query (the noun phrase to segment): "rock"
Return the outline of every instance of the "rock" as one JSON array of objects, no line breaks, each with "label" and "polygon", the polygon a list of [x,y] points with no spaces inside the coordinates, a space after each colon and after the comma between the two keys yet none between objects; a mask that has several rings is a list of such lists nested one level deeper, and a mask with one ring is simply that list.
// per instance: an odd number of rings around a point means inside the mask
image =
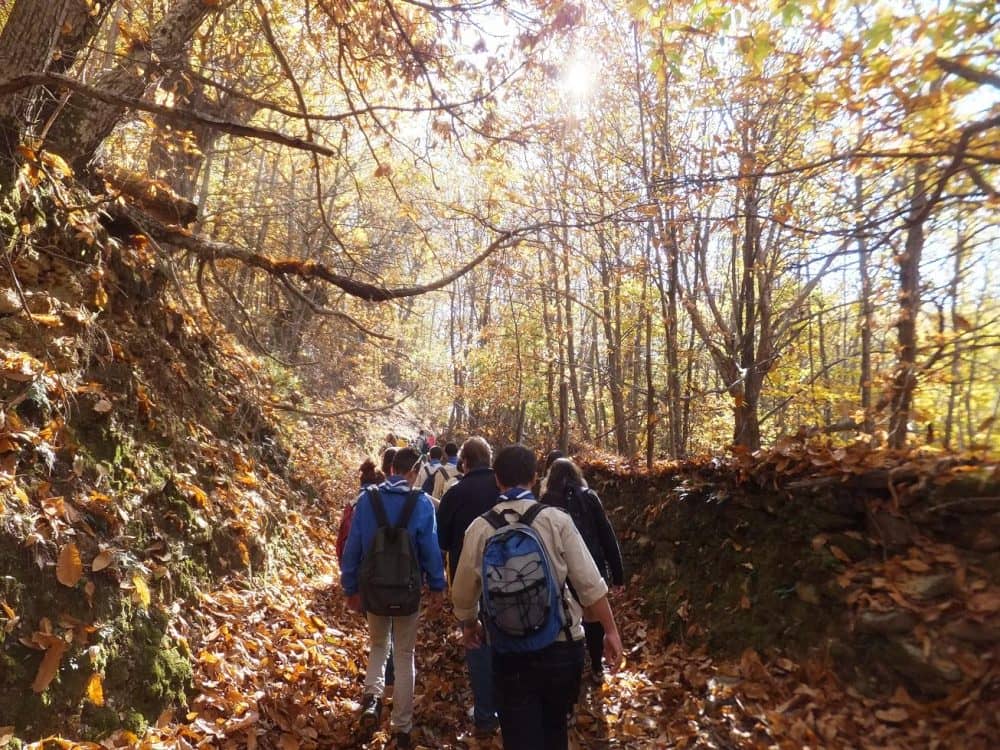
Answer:
[{"label": "rock", "polygon": [[932,695],[942,695],[947,693],[948,689],[947,683],[959,682],[962,678],[962,672],[955,664],[926,655],[918,644],[908,640],[892,640],[883,652],[887,665],[901,675],[911,680],[914,686],[922,692]]},{"label": "rock", "polygon": [[963,641],[983,645],[989,645],[1000,641],[1000,626],[992,623],[980,623],[972,620],[960,619],[948,623],[943,630],[946,634]]},{"label": "rock", "polygon": [[926,600],[932,599],[954,593],[957,589],[953,573],[942,573],[911,578],[903,583],[900,587],[905,594],[911,597]]},{"label": "rock", "polygon": [[906,520],[882,511],[871,513],[868,520],[870,535],[880,539],[887,549],[898,550],[908,547],[912,542],[915,532],[913,525]]},{"label": "rock", "polygon": [[822,509],[817,508],[809,512],[808,520],[815,529],[819,531],[842,531],[856,528],[858,525],[856,518]]},{"label": "rock", "polygon": [[905,610],[895,609],[886,612],[879,612],[868,610],[861,612],[857,620],[857,629],[863,632],[876,633],[885,635],[909,633],[916,625],[918,620],[912,613]]}]

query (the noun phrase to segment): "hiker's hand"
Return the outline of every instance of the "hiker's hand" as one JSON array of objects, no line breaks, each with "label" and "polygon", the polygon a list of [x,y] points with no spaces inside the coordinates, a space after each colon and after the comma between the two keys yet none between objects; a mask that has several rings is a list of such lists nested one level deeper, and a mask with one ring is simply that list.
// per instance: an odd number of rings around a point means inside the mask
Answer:
[{"label": "hiker's hand", "polygon": [[463,623],[462,628],[462,637],[464,648],[472,650],[480,648],[483,644],[483,625],[477,620],[472,624]]},{"label": "hiker's hand", "polygon": [[606,632],[603,641],[603,656],[607,667],[613,673],[617,672],[621,663],[623,652],[623,646],[618,632]]},{"label": "hiker's hand", "polygon": [[347,597],[346,602],[348,609],[359,613],[363,613],[363,609],[362,607],[360,593],[355,593]]}]

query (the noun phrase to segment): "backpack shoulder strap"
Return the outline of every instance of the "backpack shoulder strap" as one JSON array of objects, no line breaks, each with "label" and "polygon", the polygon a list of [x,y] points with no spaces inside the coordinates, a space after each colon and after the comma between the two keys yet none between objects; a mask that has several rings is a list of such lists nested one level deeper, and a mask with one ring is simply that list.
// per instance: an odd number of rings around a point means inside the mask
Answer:
[{"label": "backpack shoulder strap", "polygon": [[508,521],[497,511],[492,509],[481,515],[494,529],[499,529],[509,524]]},{"label": "backpack shoulder strap", "polygon": [[533,522],[542,511],[549,507],[549,506],[537,501],[520,517],[520,523],[521,523],[527,526],[531,526]]},{"label": "backpack shoulder strap", "polygon": [[390,526],[386,513],[383,501],[380,493],[376,487],[373,485],[366,488],[375,516],[377,524],[379,528],[385,528]]},{"label": "backpack shoulder strap", "polygon": [[414,489],[409,492],[396,528],[406,528],[422,492]]}]

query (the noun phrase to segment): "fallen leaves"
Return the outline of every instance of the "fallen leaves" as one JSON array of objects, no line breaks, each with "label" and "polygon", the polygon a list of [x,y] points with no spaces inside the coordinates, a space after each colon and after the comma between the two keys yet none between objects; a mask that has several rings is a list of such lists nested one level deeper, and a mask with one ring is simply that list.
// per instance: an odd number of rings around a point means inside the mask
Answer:
[{"label": "fallen leaves", "polygon": [[36,643],[45,644],[45,652],[31,687],[35,693],[41,693],[46,690],[56,675],[62,658],[68,647],[67,643],[58,636],[40,633],[36,633],[34,639]]},{"label": "fallen leaves", "polygon": [[83,565],[78,547],[75,543],[71,542],[66,544],[61,548],[58,559],[56,569],[56,575],[59,582],[63,585],[69,587],[75,587],[83,575]]}]

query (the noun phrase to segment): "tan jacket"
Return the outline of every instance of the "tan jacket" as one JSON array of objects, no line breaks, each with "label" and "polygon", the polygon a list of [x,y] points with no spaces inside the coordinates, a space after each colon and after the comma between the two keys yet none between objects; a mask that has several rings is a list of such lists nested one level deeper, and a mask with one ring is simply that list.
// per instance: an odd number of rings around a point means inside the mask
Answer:
[{"label": "tan jacket", "polygon": [[[570,617],[571,633],[574,640],[583,637],[581,602],[585,606],[589,606],[608,593],[608,589],[571,518],[567,513],[557,508],[548,508],[537,516],[532,526],[538,533],[549,555],[554,574],[561,583],[569,579],[580,600],[580,604],[568,591],[564,593]],[[478,516],[467,529],[451,592],[455,613],[460,620],[467,621],[477,618],[482,587],[482,561],[485,545],[494,528],[484,519]],[[499,512],[508,508],[523,514],[536,500],[525,500],[500,502],[493,508]],[[559,639],[566,639],[562,633]]]}]

